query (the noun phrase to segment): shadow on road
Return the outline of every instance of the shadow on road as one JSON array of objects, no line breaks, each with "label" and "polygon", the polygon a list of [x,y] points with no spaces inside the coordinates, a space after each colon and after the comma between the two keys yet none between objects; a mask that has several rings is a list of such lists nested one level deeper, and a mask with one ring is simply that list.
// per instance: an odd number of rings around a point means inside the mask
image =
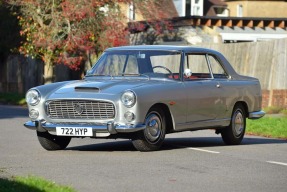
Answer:
[{"label": "shadow on road", "polygon": [[[161,149],[161,151],[168,150],[173,150],[186,148],[193,147],[211,147],[226,146],[220,137],[200,137],[196,138],[166,138],[163,145]],[[118,141],[103,143],[87,145],[72,147],[68,147],[67,150],[84,151],[136,151],[136,150],[133,146],[131,141],[129,140],[125,140],[127,141]],[[253,138],[249,137],[244,139],[241,145],[247,146],[248,145],[252,145],[273,144],[287,144],[286,140],[275,139],[263,138]]]},{"label": "shadow on road", "polygon": [[133,146],[130,140],[126,140],[124,141],[112,141],[114,142],[108,141],[103,143],[99,143],[95,144],[78,146],[72,147],[67,147],[66,150],[84,151],[106,151],[104,152],[113,151],[136,151],[136,150]]},{"label": "shadow on road", "polygon": [[25,107],[18,106],[4,105],[0,105],[0,119],[19,118],[17,117],[27,117],[28,119],[28,109]]}]

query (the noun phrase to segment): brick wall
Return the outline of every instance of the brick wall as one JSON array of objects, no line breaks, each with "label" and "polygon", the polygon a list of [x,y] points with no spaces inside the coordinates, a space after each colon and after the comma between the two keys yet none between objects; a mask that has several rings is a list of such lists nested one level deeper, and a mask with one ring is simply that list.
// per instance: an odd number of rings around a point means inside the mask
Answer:
[{"label": "brick wall", "polygon": [[[285,107],[287,108],[287,90],[263,90],[262,93],[262,106],[263,108],[268,106],[272,106]],[[271,101],[270,99],[271,97]]]}]

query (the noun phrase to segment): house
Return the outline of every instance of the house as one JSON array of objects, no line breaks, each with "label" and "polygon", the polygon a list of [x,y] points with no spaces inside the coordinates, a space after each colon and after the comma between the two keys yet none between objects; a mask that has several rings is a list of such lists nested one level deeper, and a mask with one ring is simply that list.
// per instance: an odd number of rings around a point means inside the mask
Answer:
[{"label": "house", "polygon": [[[179,17],[188,16],[209,16],[232,17],[254,17],[275,18],[287,18],[287,11],[286,13],[287,5],[286,0],[171,0],[176,8]],[[168,0],[164,1],[168,3]]]},{"label": "house", "polygon": [[[162,6],[156,10],[166,13],[165,18],[169,18],[172,23],[177,34],[175,35],[183,38],[178,42],[180,43],[186,42],[188,44],[211,43],[225,43],[248,42],[264,41],[274,39],[287,38],[287,10],[287,2],[283,0],[200,0],[160,0]],[[129,21],[134,21],[145,20],[146,17],[140,16],[140,7],[136,7],[132,6],[128,13],[132,10],[133,16]],[[164,42],[156,42],[159,43],[166,43]]]},{"label": "house", "polygon": [[188,16],[229,16],[229,11],[227,8],[227,4],[224,2],[220,0],[172,0],[172,1],[175,6],[179,16],[181,17]]},{"label": "house", "polygon": [[[165,12],[165,17],[173,18],[174,17],[197,16],[229,16],[229,11],[226,3],[220,0],[158,0],[157,2],[160,7],[158,6],[156,10],[160,12]],[[145,14],[143,14],[143,11],[147,12],[147,10],[152,8],[153,6],[149,4],[149,7],[141,5],[136,5],[132,2],[128,4],[121,4],[122,9],[129,21],[138,21],[145,20]],[[156,12],[150,11],[155,14],[157,14]]]},{"label": "house", "polygon": [[287,11],[286,13],[287,6],[287,2],[284,0],[233,0],[223,0],[227,5],[229,12],[229,16],[232,17],[254,17],[275,18],[286,18],[287,16]]},{"label": "house", "polygon": [[287,38],[287,33],[286,28],[287,22],[286,17],[287,19],[287,2],[284,0],[224,0],[224,3],[226,3],[229,14],[229,17],[233,19],[238,24],[231,27],[227,25],[223,25],[217,28],[216,30],[221,37],[223,42],[246,42],[265,41],[275,39]]}]

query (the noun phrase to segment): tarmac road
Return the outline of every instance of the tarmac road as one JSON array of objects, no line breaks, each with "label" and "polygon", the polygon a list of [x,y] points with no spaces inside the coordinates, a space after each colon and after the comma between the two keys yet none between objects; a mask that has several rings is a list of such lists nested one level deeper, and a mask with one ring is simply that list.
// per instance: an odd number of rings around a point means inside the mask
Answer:
[{"label": "tarmac road", "polygon": [[28,120],[26,108],[11,106],[0,105],[0,177],[36,175],[54,181],[59,184],[70,185],[80,192],[99,191],[171,191],[213,191],[218,192],[227,191],[240,192],[244,191],[261,192],[266,191],[287,192],[287,141],[253,136],[246,136],[241,146],[227,146],[223,144],[220,136],[214,134],[214,131],[209,130],[193,132],[186,132],[168,135],[161,151],[144,153],[136,151],[129,140],[88,139],[73,139],[67,149],[62,151],[46,151],[40,146],[35,132],[24,128],[23,123]]}]

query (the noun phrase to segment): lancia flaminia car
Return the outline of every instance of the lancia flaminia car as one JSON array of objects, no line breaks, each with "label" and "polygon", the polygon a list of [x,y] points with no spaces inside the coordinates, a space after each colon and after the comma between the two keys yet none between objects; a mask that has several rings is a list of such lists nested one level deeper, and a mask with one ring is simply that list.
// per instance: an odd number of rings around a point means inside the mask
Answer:
[{"label": "lancia flaminia car", "polygon": [[253,119],[261,118],[265,113],[261,109],[262,97],[260,83],[258,79],[237,74],[225,57],[220,53],[214,50],[184,46],[163,46],[155,45],[151,46],[127,46],[107,49],[88,73],[83,80],[60,82],[36,87],[29,90],[26,95],[26,100],[28,104],[30,121],[24,124],[28,129],[36,130],[39,142],[45,150],[61,150],[67,147],[72,138],[79,137],[102,138],[130,138],[135,148],[140,151],[152,151],[160,149],[167,134],[176,132],[206,129],[214,129],[216,134],[221,134],[223,141],[229,145],[240,144],[245,134],[246,118]]}]

